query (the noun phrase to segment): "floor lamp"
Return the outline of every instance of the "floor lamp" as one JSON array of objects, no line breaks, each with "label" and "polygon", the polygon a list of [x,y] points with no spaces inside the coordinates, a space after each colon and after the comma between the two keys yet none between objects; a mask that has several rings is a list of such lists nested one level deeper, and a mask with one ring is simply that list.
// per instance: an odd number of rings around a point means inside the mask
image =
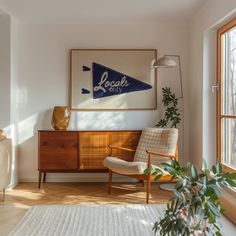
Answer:
[{"label": "floor lamp", "polygon": [[[182,74],[181,69],[180,56],[178,55],[164,55],[164,56],[153,63],[153,68],[159,69],[160,68],[170,68],[177,67],[178,65],[179,71],[179,80],[181,92],[181,96],[180,99],[182,99],[182,119],[183,125],[182,123],[183,131],[183,136],[184,134],[184,114],[183,97],[183,93]],[[174,191],[175,187],[175,184],[167,183],[169,184],[161,184],[160,187],[161,188],[165,190],[172,191]],[[175,58],[176,60],[172,59]],[[184,145],[183,146],[184,148]]]}]

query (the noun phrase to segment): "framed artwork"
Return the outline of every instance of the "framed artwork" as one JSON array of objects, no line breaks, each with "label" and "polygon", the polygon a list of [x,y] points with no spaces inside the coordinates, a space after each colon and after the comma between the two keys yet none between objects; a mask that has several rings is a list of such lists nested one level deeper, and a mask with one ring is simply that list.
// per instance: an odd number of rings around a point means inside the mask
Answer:
[{"label": "framed artwork", "polygon": [[147,110],[156,109],[157,103],[157,90],[156,86],[157,80],[157,74],[152,65],[157,58],[157,50],[153,49],[75,49],[71,49],[70,54],[70,106],[72,110]]}]

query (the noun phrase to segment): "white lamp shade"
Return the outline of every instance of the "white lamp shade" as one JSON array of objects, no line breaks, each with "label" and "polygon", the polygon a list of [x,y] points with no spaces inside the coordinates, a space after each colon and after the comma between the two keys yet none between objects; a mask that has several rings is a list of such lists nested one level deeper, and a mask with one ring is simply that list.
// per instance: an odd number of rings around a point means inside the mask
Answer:
[{"label": "white lamp shade", "polygon": [[153,67],[156,68],[167,68],[176,67],[177,65],[176,61],[166,56],[163,57],[154,62]]}]

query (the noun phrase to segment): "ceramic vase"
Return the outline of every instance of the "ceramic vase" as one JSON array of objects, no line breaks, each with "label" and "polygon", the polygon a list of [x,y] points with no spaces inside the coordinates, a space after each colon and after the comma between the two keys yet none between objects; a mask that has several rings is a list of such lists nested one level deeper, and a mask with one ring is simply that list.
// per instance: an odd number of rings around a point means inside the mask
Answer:
[{"label": "ceramic vase", "polygon": [[55,106],[53,110],[52,118],[51,123],[54,129],[57,130],[65,130],[67,129],[69,125],[70,117],[71,111],[70,113],[70,108],[66,106]]}]

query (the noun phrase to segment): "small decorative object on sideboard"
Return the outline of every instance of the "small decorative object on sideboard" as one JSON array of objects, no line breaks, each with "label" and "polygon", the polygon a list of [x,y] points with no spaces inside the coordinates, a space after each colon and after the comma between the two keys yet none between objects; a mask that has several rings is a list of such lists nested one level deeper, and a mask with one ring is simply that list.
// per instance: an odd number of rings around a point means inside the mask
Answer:
[{"label": "small decorative object on sideboard", "polygon": [[53,110],[52,119],[51,123],[54,129],[57,130],[66,130],[68,127],[70,119],[70,108],[66,106],[55,106]]}]

